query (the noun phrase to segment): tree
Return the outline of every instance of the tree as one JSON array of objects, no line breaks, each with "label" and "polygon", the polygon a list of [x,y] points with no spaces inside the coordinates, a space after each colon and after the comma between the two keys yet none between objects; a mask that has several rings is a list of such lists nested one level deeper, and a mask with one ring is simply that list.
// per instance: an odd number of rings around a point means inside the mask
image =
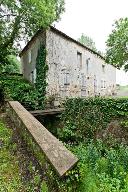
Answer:
[{"label": "tree", "polygon": [[20,73],[21,71],[21,64],[19,60],[17,59],[15,55],[9,55],[7,56],[8,62],[8,64],[3,66],[1,72],[14,73]]},{"label": "tree", "polygon": [[94,51],[97,51],[95,43],[92,39],[92,38],[89,37],[82,33],[81,37],[77,40],[82,44],[86,46]]},{"label": "tree", "polygon": [[18,0],[0,0],[0,64],[4,64],[8,63],[8,55],[16,54],[18,42],[24,39],[26,41],[39,29],[43,27],[44,28],[48,27],[49,25],[53,23],[53,21],[57,21],[60,17],[60,15],[64,10],[64,0],[22,0],[24,1]]},{"label": "tree", "polygon": [[115,22],[113,26],[114,28],[111,34],[110,34],[106,43],[107,44],[106,61],[107,62],[111,64],[112,64],[119,69],[122,67],[124,67],[124,70],[127,71],[128,71],[128,18],[122,18]]}]

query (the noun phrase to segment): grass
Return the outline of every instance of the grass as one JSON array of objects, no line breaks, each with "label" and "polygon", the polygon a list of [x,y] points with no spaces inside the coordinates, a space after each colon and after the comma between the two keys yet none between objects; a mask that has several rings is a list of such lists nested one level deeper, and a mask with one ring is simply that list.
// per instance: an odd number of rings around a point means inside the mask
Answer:
[{"label": "grass", "polygon": [[124,86],[120,86],[119,89],[119,90],[128,91],[128,85]]},{"label": "grass", "polygon": [[[48,190],[46,182],[42,179],[41,180],[41,176],[36,168],[35,164],[31,160],[30,156],[26,153],[27,154],[22,154],[22,153],[18,147],[19,147],[17,142],[14,142],[12,138],[14,137],[13,130],[11,129],[0,120],[0,192],[33,192],[38,191],[43,192],[47,192]],[[25,149],[26,148],[22,149],[25,150]]]},{"label": "grass", "polygon": [[10,141],[12,134],[12,130],[7,128],[0,120],[0,192],[8,192],[25,191],[24,185],[22,184],[21,179],[19,167],[18,162],[18,158],[12,154],[11,153],[11,148],[13,148],[13,145],[12,147]]}]

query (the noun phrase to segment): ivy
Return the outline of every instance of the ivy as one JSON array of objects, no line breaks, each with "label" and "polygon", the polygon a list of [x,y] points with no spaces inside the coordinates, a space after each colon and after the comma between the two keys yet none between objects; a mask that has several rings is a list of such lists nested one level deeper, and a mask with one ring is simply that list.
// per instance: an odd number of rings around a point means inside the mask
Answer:
[{"label": "ivy", "polygon": [[46,89],[47,85],[46,78],[48,69],[48,65],[46,63],[46,50],[44,46],[42,45],[41,45],[39,50],[38,53],[37,59],[36,62],[36,70],[37,76],[35,86],[38,92],[38,103],[41,109],[44,108],[45,104],[44,105],[45,101]]},{"label": "ivy", "polygon": [[83,98],[68,99],[65,104],[65,110],[61,117],[64,127],[63,129],[58,130],[58,134],[59,138],[63,140],[64,142],[68,141],[75,142],[79,142],[84,140],[88,138],[90,139],[95,138],[95,135],[102,130],[106,129],[109,122],[110,123],[112,120],[117,119],[127,119],[128,115],[128,99],[126,98],[115,99],[113,98],[108,98],[108,99],[96,97],[97,98],[93,98],[81,99]]},{"label": "ivy", "polygon": [[44,46],[42,44],[38,52],[36,63],[37,76],[35,86],[26,80],[21,76],[14,74],[16,75],[2,74],[0,76],[0,88],[1,92],[0,97],[0,103],[4,103],[3,102],[4,97],[6,100],[15,100],[20,102],[25,107],[30,110],[41,109],[43,109],[45,106],[45,99],[47,82],[46,81],[46,77],[48,69],[48,65],[46,63],[46,50]]}]

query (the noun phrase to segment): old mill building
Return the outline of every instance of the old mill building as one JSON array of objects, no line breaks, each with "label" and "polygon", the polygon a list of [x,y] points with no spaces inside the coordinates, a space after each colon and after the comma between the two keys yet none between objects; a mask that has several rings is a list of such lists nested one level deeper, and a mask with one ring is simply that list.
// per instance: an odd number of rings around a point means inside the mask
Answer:
[{"label": "old mill building", "polygon": [[36,81],[36,60],[39,48],[42,43],[45,46],[47,51],[46,60],[49,69],[47,73],[47,97],[52,96],[56,98],[56,100],[63,99],[67,97],[85,97],[99,95],[103,96],[107,96],[115,94],[116,86],[116,68],[109,64],[106,64],[104,59],[101,55],[68,36],[62,32],[53,27],[48,28],[50,29],[44,30],[39,30],[33,38],[29,42],[20,54],[21,59],[22,63],[22,68],[24,77],[33,83],[37,82]]}]

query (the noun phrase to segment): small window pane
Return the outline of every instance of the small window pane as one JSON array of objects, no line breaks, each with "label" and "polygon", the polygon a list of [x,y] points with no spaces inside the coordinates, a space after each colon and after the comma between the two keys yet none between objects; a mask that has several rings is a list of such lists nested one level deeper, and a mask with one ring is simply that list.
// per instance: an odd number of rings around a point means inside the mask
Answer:
[{"label": "small window pane", "polygon": [[89,72],[89,64],[90,58],[89,58],[87,59],[86,60],[86,71],[88,75]]},{"label": "small window pane", "polygon": [[86,87],[86,78],[84,74],[81,74],[81,83],[82,87]]},{"label": "small window pane", "polygon": [[101,88],[104,88],[103,84],[103,80],[101,80]]},{"label": "small window pane", "polygon": [[77,51],[77,55],[78,67],[81,68],[82,66],[82,53],[78,52]]},{"label": "small window pane", "polygon": [[64,73],[64,85],[70,85],[70,74],[68,73]]},{"label": "small window pane", "polygon": [[104,74],[105,70],[105,65],[102,65],[102,71]]},{"label": "small window pane", "polygon": [[29,63],[31,63],[32,59],[32,51],[30,50],[28,54],[29,59],[28,57],[29,60]]}]

